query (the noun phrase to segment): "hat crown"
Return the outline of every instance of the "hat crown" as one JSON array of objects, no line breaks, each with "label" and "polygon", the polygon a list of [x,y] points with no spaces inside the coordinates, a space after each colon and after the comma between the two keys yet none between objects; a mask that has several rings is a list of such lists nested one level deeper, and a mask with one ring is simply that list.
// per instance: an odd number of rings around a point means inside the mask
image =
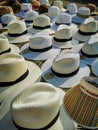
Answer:
[{"label": "hat crown", "polygon": [[32,6],[31,3],[22,3],[21,6],[21,10],[26,11],[24,10],[28,11],[31,11],[32,10]]},{"label": "hat crown", "polygon": [[52,16],[56,16],[60,13],[60,9],[56,6],[50,6],[48,10],[48,14]]},{"label": "hat crown", "polygon": [[56,22],[60,24],[70,24],[72,20],[71,17],[71,15],[65,13],[61,13],[57,15],[59,16],[56,17]]},{"label": "hat crown", "polygon": [[90,16],[90,9],[87,7],[80,7],[78,10],[78,14],[80,14],[86,16]]},{"label": "hat crown", "polygon": [[33,10],[31,11],[27,11],[25,14],[25,20],[32,20],[36,17],[38,16],[38,12],[37,12]]},{"label": "hat crown", "polygon": [[50,36],[46,34],[45,35],[41,34],[35,34],[34,36],[30,38],[29,43],[30,48],[35,49],[43,49],[51,46],[52,44],[52,40]]},{"label": "hat crown", "polygon": [[14,20],[7,25],[8,31],[10,34],[20,34],[24,32],[25,30],[26,32],[26,26],[25,22],[18,20]]},{"label": "hat crown", "polygon": [[42,5],[43,4],[49,5],[49,0],[40,0],[40,4]]},{"label": "hat crown", "polygon": [[4,24],[9,24],[12,20],[16,20],[16,16],[12,14],[6,14],[2,16],[1,17],[1,22]]},{"label": "hat crown", "polygon": [[47,16],[43,14],[41,15],[40,15],[34,19],[33,24],[35,26],[46,27],[44,26],[50,25],[50,18]]},{"label": "hat crown", "polygon": [[56,37],[54,38],[63,39],[68,39],[72,37],[72,31],[71,27],[70,27],[66,25],[60,25],[54,35]]},{"label": "hat crown", "polygon": [[32,85],[26,89],[21,93],[12,101],[11,105],[11,109],[12,117],[16,124],[24,128],[36,129],[45,127],[46,126],[52,121],[57,114],[59,110],[60,100],[60,95],[56,88],[50,84],[46,83],[39,82],[41,83],[36,83]]},{"label": "hat crown", "polygon": [[54,1],[53,5],[59,7],[59,9],[62,9],[63,7],[63,2],[59,0],[55,0],[57,1]]},{"label": "hat crown", "polygon": [[9,82],[17,80],[17,79],[27,71],[27,66],[23,57],[18,54],[10,53],[6,53],[0,56],[0,82]]},{"label": "hat crown", "polygon": [[0,53],[1,53],[9,49],[10,47],[9,41],[8,40],[5,36],[1,35],[0,36]]},{"label": "hat crown", "polygon": [[52,68],[55,72],[63,74],[69,74],[73,72],[79,68],[80,62],[80,58],[79,54],[72,50],[65,50],[61,52],[54,60],[52,66]]},{"label": "hat crown", "polygon": [[72,14],[77,13],[77,5],[74,3],[70,3],[72,4],[68,4],[67,9],[68,12]]},{"label": "hat crown", "polygon": [[[88,76],[90,77],[83,77],[80,82],[80,87],[82,91],[92,97],[97,98],[98,98],[98,81],[98,77],[94,77]],[[96,94],[97,96],[97,97],[95,96]]]},{"label": "hat crown", "polygon": [[84,23],[80,25],[80,30],[83,32],[96,32],[97,30],[97,21],[95,20],[93,21],[89,21],[91,22]]}]

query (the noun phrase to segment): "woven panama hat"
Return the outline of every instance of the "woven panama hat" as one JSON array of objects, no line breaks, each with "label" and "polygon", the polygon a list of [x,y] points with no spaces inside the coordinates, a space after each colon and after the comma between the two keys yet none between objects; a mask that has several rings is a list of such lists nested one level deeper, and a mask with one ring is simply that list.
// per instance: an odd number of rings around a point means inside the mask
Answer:
[{"label": "woven panama hat", "polygon": [[98,41],[98,37],[97,28],[97,21],[95,20],[93,21],[92,21],[85,23],[81,24],[79,28],[75,33],[73,36],[74,39],[78,40],[78,41],[91,43],[95,41]]},{"label": "woven panama hat", "polygon": [[40,33],[44,32],[43,33],[49,34],[53,34],[55,32],[52,28],[51,21],[50,23],[50,18],[44,14],[41,14],[37,16],[33,21],[33,26],[29,27],[28,29],[28,33],[33,34]]},{"label": "woven panama hat", "polygon": [[46,5],[50,6],[49,1],[50,0],[40,0],[40,5]]},{"label": "woven panama hat", "polygon": [[27,11],[31,11],[32,10],[32,6],[31,3],[22,3],[21,6],[21,10],[25,12]]},{"label": "woven panama hat", "polygon": [[59,54],[61,50],[58,48],[52,46],[52,40],[51,36],[50,36],[46,34],[36,34],[29,39],[29,44],[25,44],[21,49],[21,53],[26,59],[33,60],[41,60],[54,59],[56,56],[57,55]]},{"label": "woven panama hat", "polygon": [[37,12],[34,10],[30,11],[27,11],[24,16],[25,22],[27,26],[29,26],[33,24],[33,19],[38,16],[38,12]]},{"label": "woven panama hat", "polygon": [[76,24],[72,23],[72,18],[70,14],[66,13],[60,13],[60,15],[59,13],[55,19],[55,21],[53,25],[52,26],[56,29],[57,29],[59,25],[64,24],[70,26],[72,29],[73,34],[77,31],[77,27],[78,28]]},{"label": "woven panama hat", "polygon": [[96,58],[91,65],[91,69],[93,74],[98,77],[98,58]]},{"label": "woven panama hat", "polygon": [[92,17],[90,17],[90,9],[87,7],[80,7],[77,12],[77,15],[72,18],[72,22],[78,24],[79,24],[83,23],[87,21],[91,21],[95,19]]},{"label": "woven panama hat", "polygon": [[24,43],[29,41],[29,35],[27,34],[27,30],[25,22],[18,20],[14,20],[7,25],[7,29],[8,31],[3,33],[8,39],[10,43],[16,44],[20,43]]},{"label": "woven panama hat", "polygon": [[92,16],[96,15],[97,8],[95,4],[89,3],[85,6],[88,7],[90,10],[91,16]]},{"label": "woven panama hat", "polygon": [[3,25],[3,29],[7,29],[7,25],[13,20],[16,20],[16,16],[13,14],[5,14],[1,16],[1,24]]},{"label": "woven panama hat", "polygon": [[19,53],[20,51],[18,47],[14,45],[9,43],[8,39],[3,35],[0,35],[0,55],[4,54],[5,53]]},{"label": "woven panama hat", "polygon": [[49,60],[45,61],[41,68],[42,72],[42,78],[47,82],[52,84],[57,87],[66,88],[70,88],[74,85],[78,84],[79,83],[81,78],[84,76],[89,76],[90,72],[90,70],[88,66],[86,64],[80,63],[80,57],[78,53],[73,50],[64,50],[53,60]]},{"label": "woven panama hat", "polygon": [[15,97],[12,101],[10,107],[10,111],[0,122],[0,129],[5,130],[3,129],[11,130],[28,129],[32,129],[51,130],[76,130],[75,126],[74,124],[66,114],[63,107],[62,103],[65,92],[62,90],[58,88],[56,88],[52,85],[47,83],[41,82],[33,84],[32,84],[29,86]]},{"label": "woven panama hat", "polygon": [[83,127],[85,128],[94,129],[92,130],[96,129],[97,130],[98,128],[98,113],[97,115],[98,109],[98,77],[93,77],[87,76],[89,77],[84,77],[81,79],[79,84],[73,87],[69,90],[67,92],[64,98],[64,104],[65,110],[70,117],[72,119],[77,123]]},{"label": "woven panama hat", "polygon": [[2,55],[0,55],[0,74],[1,72],[0,79],[0,94],[1,96],[3,92],[7,90],[8,91],[10,91],[10,89],[13,89],[17,87],[17,88],[22,86],[26,84],[34,83],[35,81],[40,80],[41,72],[40,68],[35,64],[30,62],[31,61],[26,61],[21,55],[14,53],[5,53]]},{"label": "woven panama hat", "polygon": [[52,36],[52,40],[53,46],[55,46],[61,48],[67,48],[65,49],[72,48],[72,42],[71,44],[72,40],[72,28],[66,25],[59,25],[59,29],[58,27],[57,31],[55,31],[55,33],[53,37]]},{"label": "woven panama hat", "polygon": [[83,45],[80,51],[80,55],[82,56],[82,60],[81,61],[89,65],[91,65],[96,58],[98,58],[98,42],[94,42],[96,43],[89,44],[87,43],[83,44]]},{"label": "woven panama hat", "polygon": [[65,12],[66,10],[63,6],[63,1],[59,0],[57,0],[53,2],[53,6],[55,6],[59,7],[59,8],[61,12]]},{"label": "woven panama hat", "polygon": [[73,16],[77,14],[78,8],[77,10],[77,5],[75,3],[71,3],[69,4],[68,4],[66,8],[66,12],[72,15]]}]

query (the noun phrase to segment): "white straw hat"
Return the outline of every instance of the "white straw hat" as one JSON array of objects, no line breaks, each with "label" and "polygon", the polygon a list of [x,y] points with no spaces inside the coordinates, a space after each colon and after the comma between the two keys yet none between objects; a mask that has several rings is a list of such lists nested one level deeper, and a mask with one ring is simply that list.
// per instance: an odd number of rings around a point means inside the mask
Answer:
[{"label": "white straw hat", "polygon": [[92,17],[90,17],[90,9],[87,7],[80,7],[78,10],[77,15],[72,18],[72,22],[77,23],[75,24],[80,24],[86,22],[87,21],[91,21],[95,19]]},{"label": "white straw hat", "polygon": [[31,11],[32,10],[32,6],[31,3],[22,3],[21,6],[21,10],[24,11]]},{"label": "white straw hat", "polygon": [[97,21],[95,20],[93,21],[81,24],[79,28],[75,33],[73,36],[73,38],[77,40],[82,42],[86,42],[90,43],[96,41],[97,40],[98,42],[98,38],[97,27]]},{"label": "white straw hat", "polygon": [[77,5],[75,3],[72,3],[68,4],[66,8],[66,12],[67,12],[72,15],[75,14],[77,14]]},{"label": "white straw hat", "polygon": [[40,33],[44,32],[43,33],[49,34],[53,34],[55,32],[51,27],[51,25],[50,18],[44,14],[40,14],[42,15],[38,15],[33,21],[33,26],[29,28],[28,29],[28,33],[33,34]]},{"label": "white straw hat", "polygon": [[63,5],[63,1],[59,0],[55,0],[57,1],[54,1],[53,6],[55,6],[59,7],[59,8],[61,12],[65,12],[66,10]]},{"label": "white straw hat", "polygon": [[5,53],[2,55],[0,55],[0,73],[3,75],[0,75],[0,96],[4,90],[9,89],[9,92],[11,87],[15,88],[20,86],[20,87],[26,84],[32,83],[40,79],[41,73],[41,71],[39,67],[33,63],[32,63],[29,61],[25,61],[25,60],[21,55],[14,53]]},{"label": "white straw hat", "polygon": [[61,50],[58,48],[52,46],[52,40],[51,36],[50,36],[46,34],[36,34],[29,39],[29,44],[25,44],[21,49],[21,53],[26,59],[33,60],[42,60],[53,59],[59,54]]},{"label": "white straw hat", "polygon": [[37,130],[35,129],[48,130],[76,130],[76,129],[73,122],[68,117],[65,112],[62,104],[63,98],[65,94],[66,93],[62,90],[58,88],[56,88],[52,85],[47,83],[41,82],[33,84],[29,85],[31,86],[27,86],[27,88],[20,93],[14,98],[13,99],[10,106],[10,112],[6,114],[6,115],[0,122],[0,129],[5,130],[3,129],[11,130],[28,129]]},{"label": "white straw hat", "polygon": [[27,11],[24,16],[25,21],[26,25],[32,25],[33,23],[33,19],[38,16],[38,12],[37,12],[34,10],[30,11]]},{"label": "white straw hat", "polygon": [[10,43],[15,43],[13,44],[17,43],[15,44],[20,43],[24,43],[29,41],[29,35],[27,34],[27,30],[25,22],[18,20],[14,20],[7,25],[8,32],[3,33],[8,39]]},{"label": "white straw hat", "polygon": [[4,14],[6,15],[2,15],[1,18],[1,22],[3,26],[3,29],[7,29],[7,25],[13,20],[16,20],[16,16],[12,14]]},{"label": "white straw hat", "polygon": [[75,86],[74,86],[69,90],[67,92],[64,98],[64,103],[65,111],[70,118],[74,121],[81,127],[85,130],[89,129],[96,130],[98,129],[98,113],[97,115],[98,111],[98,77],[84,76],[86,77],[83,77],[80,81],[80,83]]},{"label": "white straw hat", "polygon": [[67,48],[65,49],[70,48],[72,48],[72,42],[71,44],[72,40],[72,28],[66,25],[59,25],[58,30],[57,28],[57,32],[56,30],[55,33],[53,37],[52,38],[52,42],[54,46],[61,48]]},{"label": "white straw hat", "polygon": [[49,0],[40,0],[40,4],[43,5],[43,4],[47,5],[51,5],[49,3]]},{"label": "white straw hat", "polygon": [[55,19],[55,21],[53,25],[56,30],[58,26],[62,24],[64,24],[70,26],[72,29],[73,34],[76,32],[77,28],[78,28],[76,24],[72,23],[72,18],[70,14],[66,13],[60,13],[60,15],[59,13]]},{"label": "white straw hat", "polygon": [[7,38],[6,36],[5,38],[5,36],[1,34],[0,37],[0,55],[6,53],[19,53],[19,48],[16,46],[12,44],[10,44]]},{"label": "white straw hat", "polygon": [[42,71],[42,76],[45,81],[52,84],[57,87],[66,88],[70,88],[75,85],[79,83],[81,78],[84,76],[89,76],[90,72],[90,70],[88,66],[86,64],[80,63],[80,57],[78,53],[72,50],[64,50],[53,60],[48,60],[43,64],[41,69]]},{"label": "white straw hat", "polygon": [[96,76],[98,77],[98,56],[95,60],[96,61],[92,61],[94,62],[91,64],[92,73]]}]

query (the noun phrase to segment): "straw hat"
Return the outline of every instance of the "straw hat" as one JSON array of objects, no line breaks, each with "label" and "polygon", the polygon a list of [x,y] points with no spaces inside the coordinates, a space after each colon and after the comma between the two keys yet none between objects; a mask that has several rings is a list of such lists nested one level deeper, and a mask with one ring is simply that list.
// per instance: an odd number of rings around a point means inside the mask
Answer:
[{"label": "straw hat", "polygon": [[72,18],[72,22],[77,23],[75,24],[80,24],[86,22],[87,21],[91,21],[95,19],[92,17],[90,17],[90,9],[87,7],[80,7],[78,10],[77,15]]},{"label": "straw hat", "polygon": [[59,8],[61,12],[65,12],[66,10],[63,6],[63,1],[59,0],[55,0],[57,1],[54,1],[53,6],[55,6],[59,7]]},{"label": "straw hat", "polygon": [[47,5],[49,6],[50,4],[49,5],[49,0],[40,0],[40,5],[44,5],[42,4]]},{"label": "straw hat", "polygon": [[38,12],[37,12],[33,10],[31,11],[27,11],[24,16],[25,22],[28,27],[29,24],[29,26],[33,24],[33,19],[37,17],[38,16]]},{"label": "straw hat", "polygon": [[60,49],[57,48],[52,46],[52,40],[51,36],[50,36],[46,34],[36,34],[29,39],[29,44],[25,44],[21,49],[21,53],[26,59],[33,60],[41,60],[54,59],[56,56],[57,55],[60,53]]},{"label": "straw hat", "polygon": [[28,29],[28,33],[33,34],[40,33],[38,32],[43,33],[41,32],[48,34],[53,34],[55,31],[52,29],[50,21],[50,18],[44,14],[41,14],[37,16],[33,21],[33,26],[29,28]]},{"label": "straw hat", "polygon": [[92,42],[98,41],[98,37],[97,28],[97,21],[95,20],[93,21],[81,24],[79,28],[79,30],[77,30],[75,34],[73,36],[74,39],[78,40],[78,41],[91,43]]},{"label": "straw hat", "polygon": [[0,122],[0,129],[14,130],[25,129],[33,129],[58,130],[76,130],[76,129],[73,122],[68,117],[64,111],[64,109],[62,105],[62,100],[65,94],[66,93],[62,90],[58,88],[56,88],[52,85],[47,83],[41,82],[33,84],[32,84],[29,86],[15,97],[12,101],[10,107],[10,111]]},{"label": "straw hat", "polygon": [[21,10],[24,12],[31,11],[32,10],[32,6],[31,3],[22,3],[21,6]]},{"label": "straw hat", "polygon": [[12,7],[8,6],[4,6],[0,7],[0,15],[9,14],[13,14],[13,10]]},{"label": "straw hat", "polygon": [[70,48],[72,48],[72,42],[71,44],[72,40],[72,28],[66,25],[59,25],[58,30],[57,28],[57,32],[56,30],[55,33],[52,39],[52,42],[54,46],[61,48],[67,48],[65,49]]},{"label": "straw hat", "polygon": [[85,6],[88,7],[90,10],[91,16],[94,15],[96,15],[96,9],[97,11],[96,7],[97,8],[95,4],[89,3]]},{"label": "straw hat", "polygon": [[30,2],[32,6],[32,10],[34,10],[38,11],[40,6],[40,1],[34,0],[30,0]]},{"label": "straw hat", "polygon": [[65,88],[69,88],[79,83],[81,78],[84,76],[89,76],[90,72],[90,70],[88,66],[86,64],[80,63],[80,57],[78,53],[72,50],[64,50],[53,60],[48,60],[43,64],[41,69],[42,71],[42,76],[45,81],[54,85],[57,87]]},{"label": "straw hat", "polygon": [[92,73],[96,76],[98,77],[98,56],[93,62],[91,65]]},{"label": "straw hat", "polygon": [[0,35],[0,55],[4,54],[5,53],[11,53],[9,52],[14,53],[19,53],[19,48],[16,46],[12,44],[9,44],[9,42],[7,38],[3,35]]},{"label": "straw hat", "polygon": [[67,12],[72,15],[75,14],[77,14],[77,5],[75,3],[72,3],[68,4],[66,8],[66,12]]},{"label": "straw hat", "polygon": [[12,14],[5,14],[1,16],[1,22],[3,26],[4,29],[7,29],[7,26],[11,21],[16,20],[16,16]]},{"label": "straw hat", "polygon": [[14,20],[7,25],[8,32],[3,33],[8,39],[10,43],[14,43],[15,44],[20,43],[24,43],[29,41],[29,35],[27,35],[27,30],[25,22],[18,20]]},{"label": "straw hat", "polygon": [[49,6],[45,4],[43,4],[39,6],[39,11],[38,9],[39,14],[43,14],[44,12],[44,14],[48,13],[48,10]]},{"label": "straw hat", "polygon": [[5,89],[9,89],[10,92],[10,88],[13,88],[11,87],[16,88],[17,86],[17,89],[20,85],[20,87],[24,85],[25,87],[25,84],[29,84],[34,82],[38,80],[39,78],[40,80],[41,72],[41,71],[38,66],[33,63],[29,62],[30,61],[25,61],[25,60],[21,55],[13,53],[5,53],[2,55],[0,55],[0,73],[3,75],[0,75],[0,95]]},{"label": "straw hat", "polygon": [[98,128],[98,113],[97,115],[98,109],[98,77],[83,77],[80,81],[80,83],[69,90],[67,92],[64,98],[64,104],[65,110],[70,117],[72,119],[77,123],[83,127],[85,128],[94,129],[92,130],[96,129],[97,130]]},{"label": "straw hat", "polygon": [[73,35],[75,33],[77,29],[77,25],[72,23],[72,18],[70,14],[64,13],[59,13],[55,19],[55,21],[53,25],[52,25],[56,30],[58,26],[62,24],[64,24],[70,26],[72,29]]}]

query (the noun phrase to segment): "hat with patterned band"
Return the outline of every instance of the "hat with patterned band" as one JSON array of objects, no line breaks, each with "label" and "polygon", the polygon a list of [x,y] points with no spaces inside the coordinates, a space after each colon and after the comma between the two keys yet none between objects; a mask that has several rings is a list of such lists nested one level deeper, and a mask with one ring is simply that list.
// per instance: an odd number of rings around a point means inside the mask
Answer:
[{"label": "hat with patterned band", "polygon": [[98,56],[97,59],[94,61],[93,62],[91,65],[91,69],[93,74],[98,77]]},{"label": "hat with patterned band", "polygon": [[30,43],[23,45],[25,46],[22,46],[21,50],[21,54],[27,59],[37,61],[35,60],[39,60],[41,61],[49,59],[54,59],[60,52],[62,50],[56,47],[53,47],[52,44],[52,40],[51,36],[47,35],[49,34],[45,34],[41,33],[43,34],[35,34],[34,36],[30,37],[29,42]]},{"label": "hat with patterned band", "polygon": [[90,43],[96,41],[98,41],[98,37],[97,28],[97,22],[98,21],[94,20],[93,21],[81,24],[79,28],[75,33],[73,36],[73,38],[81,42],[86,42]]},{"label": "hat with patterned band", "polygon": [[9,43],[8,39],[3,35],[0,35],[0,55],[4,54],[5,53],[19,53],[20,52],[19,48],[15,45]]},{"label": "hat with patterned band", "polygon": [[58,54],[54,60],[49,60],[45,61],[41,68],[42,72],[42,76],[45,81],[52,84],[57,87],[65,88],[69,88],[79,83],[81,78],[84,76],[89,76],[90,72],[90,70],[88,66],[86,64],[80,63],[80,58],[78,53],[72,50],[63,50],[59,55]]},{"label": "hat with patterned band", "polygon": [[80,51],[80,54],[82,57],[81,61],[89,65],[91,65],[96,58],[98,58],[98,42],[94,42],[96,43],[89,44],[87,43],[83,44],[83,45]]},{"label": "hat with patterned band", "polygon": [[7,29],[8,31],[3,33],[8,39],[10,43],[16,44],[28,42],[29,40],[29,35],[27,34],[27,30],[25,22],[18,20],[14,20],[12,21],[7,25]]},{"label": "hat with patterned band", "polygon": [[66,114],[63,107],[62,103],[65,93],[64,91],[58,88],[56,88],[52,85],[47,83],[41,82],[37,83],[36,83],[29,85],[31,86],[27,86],[27,88],[20,93],[14,98],[13,99],[10,106],[10,113],[9,111],[1,121],[0,119],[0,129],[5,130],[3,129],[12,130],[76,130],[74,123]]},{"label": "hat with patterned band", "polygon": [[87,7],[80,7],[77,12],[77,15],[72,18],[72,22],[78,24],[85,23],[83,22],[94,20],[94,18],[92,17],[90,17],[90,9]]},{"label": "hat with patterned band", "polygon": [[38,15],[35,19],[34,17],[33,24],[32,26],[28,28],[28,33],[33,34],[40,33],[44,32],[43,33],[49,34],[53,34],[55,32],[52,28],[51,21],[50,23],[50,18],[44,14],[42,14]]},{"label": "hat with patterned band", "polygon": [[98,128],[98,77],[92,77],[88,76],[90,77],[84,77],[81,79],[79,84],[73,87],[69,90],[67,92],[64,98],[64,104],[65,112],[67,112],[67,115],[73,120],[81,126],[85,128],[92,129],[94,130],[95,129],[97,130]]}]

